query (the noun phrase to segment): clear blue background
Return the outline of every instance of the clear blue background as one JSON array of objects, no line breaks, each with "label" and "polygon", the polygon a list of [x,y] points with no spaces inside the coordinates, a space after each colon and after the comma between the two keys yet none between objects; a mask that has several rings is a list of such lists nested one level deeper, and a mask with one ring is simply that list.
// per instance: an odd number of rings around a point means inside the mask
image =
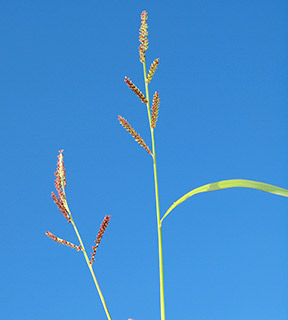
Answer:
[{"label": "clear blue background", "polygon": [[[150,145],[146,108],[124,83],[124,76],[128,76],[143,90],[142,66],[138,54],[138,32],[142,10],[148,10],[149,39],[148,64],[160,56],[160,66],[149,88],[160,92],[160,114],[155,132],[158,162],[161,209],[162,213],[183,194],[198,186],[223,179],[240,178],[252,179],[288,188],[287,109],[287,66],[288,6],[285,0],[169,1],[0,1],[1,59],[0,75],[1,133],[1,255],[0,318],[18,320],[107,319],[82,254],[53,242],[45,236],[46,229],[69,241],[78,243],[72,228],[58,211],[50,196],[53,190],[58,150],[63,148],[68,181],[67,196],[75,220],[89,252],[105,214],[112,214],[111,222],[96,255],[95,271],[113,319],[159,320],[158,259],[152,164],[151,158],[118,123],[117,114],[124,116]],[[198,195],[181,205],[164,221],[163,229],[167,320],[186,319],[209,320],[288,320],[288,230],[287,199],[258,191],[245,189],[232,189]]]}]

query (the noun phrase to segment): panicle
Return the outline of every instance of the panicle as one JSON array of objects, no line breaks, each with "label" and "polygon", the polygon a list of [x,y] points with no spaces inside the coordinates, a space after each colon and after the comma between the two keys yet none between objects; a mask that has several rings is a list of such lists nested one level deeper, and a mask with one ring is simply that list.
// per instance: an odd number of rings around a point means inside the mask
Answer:
[{"label": "panicle", "polygon": [[129,87],[140,99],[143,103],[147,104],[148,102],[144,95],[133,83],[128,77],[127,78],[126,76],[124,80]]},{"label": "panicle", "polygon": [[149,148],[145,142],[140,136],[131,126],[126,119],[125,119],[119,115],[118,114],[118,119],[120,123],[135,139],[140,145],[141,146],[151,155],[152,155],[152,153]]},{"label": "panicle", "polygon": [[143,64],[145,61],[145,53],[148,48],[148,40],[147,35],[148,37],[148,30],[147,32],[148,27],[147,22],[146,22],[148,18],[147,13],[146,11],[143,11],[141,15],[141,25],[139,31],[139,40],[141,44],[140,43],[139,50],[140,60]]},{"label": "panicle", "polygon": [[48,237],[55,241],[59,243],[67,246],[72,248],[76,248],[77,251],[81,251],[82,250],[81,245],[77,246],[76,245],[72,243],[62,239],[58,237],[51,233],[52,232],[46,231],[48,232],[45,232]]},{"label": "panicle", "polygon": [[150,83],[157,68],[159,64],[159,58],[158,58],[154,60],[150,67],[147,78],[147,83]]},{"label": "panicle", "polygon": [[159,106],[160,101],[159,97],[159,93],[155,92],[153,99],[152,109],[152,113],[151,126],[153,129],[156,127],[156,123],[158,118]]},{"label": "panicle", "polygon": [[104,219],[101,224],[99,231],[96,238],[95,245],[96,246],[92,246],[92,250],[90,264],[92,264],[95,260],[96,249],[97,249],[102,239],[104,233],[107,227],[111,217],[111,215],[105,215]]}]

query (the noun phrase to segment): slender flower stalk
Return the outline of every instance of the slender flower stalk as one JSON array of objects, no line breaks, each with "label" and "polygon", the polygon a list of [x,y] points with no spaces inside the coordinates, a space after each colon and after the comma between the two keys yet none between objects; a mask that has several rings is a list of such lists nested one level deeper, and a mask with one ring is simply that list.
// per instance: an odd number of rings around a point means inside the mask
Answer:
[{"label": "slender flower stalk", "polygon": [[152,79],[159,63],[159,58],[153,61],[147,77],[146,66],[146,51],[148,48],[148,29],[147,20],[148,18],[146,10],[141,13],[141,25],[139,31],[139,39],[140,43],[139,50],[140,61],[143,65],[143,69],[145,88],[146,96],[143,95],[137,87],[132,87],[132,83],[128,82],[129,78],[125,77],[125,81],[132,91],[133,91],[140,97],[141,101],[146,103],[151,135],[152,148],[152,152],[147,150],[142,141],[143,140],[138,140],[138,133],[136,139],[135,133],[127,121],[119,116],[119,120],[123,127],[133,135],[136,141],[146,149],[153,157],[154,184],[155,186],[156,210],[157,218],[158,242],[159,262],[160,297],[161,320],[165,320],[165,312],[164,289],[163,255],[162,242],[162,236],[160,214],[158,183],[157,173],[156,156],[154,133],[154,128],[155,128],[158,115],[159,103],[159,94],[155,93],[153,101],[152,111],[152,115],[151,117],[149,98],[149,92],[148,85]]},{"label": "slender flower stalk", "polygon": [[148,30],[147,20],[148,18],[146,10],[141,13],[141,24],[139,32],[139,39],[140,43],[139,50],[140,61],[143,66],[143,70],[146,96],[131,82],[129,78],[125,77],[125,81],[133,92],[134,92],[138,95],[142,102],[146,103],[151,135],[152,153],[150,150],[142,139],[124,118],[117,116],[122,126],[134,137],[136,141],[148,151],[148,153],[152,155],[153,161],[154,180],[156,204],[157,225],[158,237],[159,268],[160,296],[161,320],[165,320],[165,312],[164,289],[163,255],[162,242],[162,236],[160,214],[158,183],[157,173],[156,156],[154,133],[154,130],[158,116],[159,104],[159,94],[156,92],[154,96],[152,108],[150,113],[149,90],[148,85],[152,78],[156,70],[159,63],[159,59],[154,60],[150,68],[148,76],[146,70],[146,51],[148,48]]},{"label": "slender flower stalk", "polygon": [[164,282],[163,259],[162,236],[160,214],[160,207],[159,200],[158,181],[157,173],[156,156],[156,152],[155,145],[154,132],[152,124],[152,119],[150,111],[149,95],[149,91],[147,78],[146,65],[146,51],[148,47],[148,40],[147,38],[148,34],[147,30],[148,26],[146,22],[148,18],[146,11],[143,11],[141,15],[140,38],[139,36],[140,45],[139,49],[140,59],[143,65],[143,71],[145,86],[146,95],[147,103],[147,110],[151,135],[153,159],[154,182],[156,205],[157,222],[158,240],[159,269],[160,293],[160,302],[161,316],[161,320],[165,320],[165,310],[164,287]]},{"label": "slender flower stalk", "polygon": [[67,202],[65,191],[65,186],[67,185],[66,180],[66,171],[64,167],[63,150],[59,151],[57,166],[57,170],[55,173],[55,187],[57,191],[59,200],[56,195],[52,193],[52,197],[54,201],[57,205],[59,209],[64,216],[73,226],[75,232],[80,243],[80,245],[76,246],[71,243],[67,241],[57,237],[47,230],[46,235],[56,242],[78,249],[82,251],[86,262],[91,274],[99,295],[108,320],[112,320],[110,315],[105,301],[99,285],[92,267],[92,263],[90,263],[86,250],[80,235],[73,218]]}]

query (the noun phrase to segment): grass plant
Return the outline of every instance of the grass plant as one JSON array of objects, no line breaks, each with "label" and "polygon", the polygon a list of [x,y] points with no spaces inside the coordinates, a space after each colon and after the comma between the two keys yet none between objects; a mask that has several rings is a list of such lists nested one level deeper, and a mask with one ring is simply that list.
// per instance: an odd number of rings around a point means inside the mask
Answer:
[{"label": "grass plant", "polygon": [[[135,84],[126,76],[124,80],[130,89],[139,97],[140,101],[146,105],[151,137],[151,149],[136,131],[132,127],[126,119],[119,115],[118,119],[120,123],[132,136],[139,145],[145,149],[152,159],[154,176],[155,201],[157,225],[158,241],[159,273],[160,308],[161,316],[161,320],[165,320],[164,278],[162,236],[162,228],[163,222],[172,211],[179,205],[193,196],[200,193],[226,189],[229,188],[250,188],[286,197],[288,197],[288,190],[266,183],[243,179],[236,179],[226,180],[210,183],[196,188],[190,191],[174,202],[162,216],[160,210],[156,156],[156,150],[154,134],[158,118],[160,100],[158,92],[154,92],[151,104],[150,99],[149,85],[153,78],[159,64],[159,58],[154,59],[147,73],[146,60],[146,52],[148,48],[148,37],[147,12],[143,11],[141,15],[141,23],[139,35],[140,44],[139,49],[140,62],[142,63],[145,88],[145,94],[141,92]],[[93,263],[95,259],[96,250],[102,239],[104,233],[107,227],[111,216],[106,215],[101,225],[93,247],[90,260],[86,251],[68,205],[65,192],[66,182],[66,172],[64,167],[63,154],[63,150],[59,151],[55,183],[58,196],[52,193],[52,197],[60,211],[68,222],[72,224],[79,241],[79,245],[73,244],[54,235],[50,232],[46,232],[47,236],[53,240],[82,252],[99,294],[107,319],[112,320],[93,269]]]}]

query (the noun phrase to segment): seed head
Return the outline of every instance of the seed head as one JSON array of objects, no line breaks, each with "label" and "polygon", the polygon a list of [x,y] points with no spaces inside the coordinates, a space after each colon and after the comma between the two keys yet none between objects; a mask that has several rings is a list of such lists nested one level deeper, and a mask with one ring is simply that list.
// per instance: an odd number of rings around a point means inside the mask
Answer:
[{"label": "seed head", "polygon": [[77,246],[76,245],[72,243],[62,239],[58,237],[51,233],[52,232],[46,231],[48,232],[45,232],[47,236],[56,242],[60,243],[72,248],[76,248],[77,251],[81,251],[82,250],[81,245]]},{"label": "seed head", "polygon": [[156,127],[156,123],[158,118],[159,106],[160,99],[159,98],[159,93],[155,92],[153,99],[152,109],[152,113],[151,126],[153,129]]},{"label": "seed head", "polygon": [[52,192],[51,195],[55,203],[60,211],[63,215],[68,221],[66,222],[70,223],[71,221],[71,220],[68,213],[66,208],[62,200],[59,200],[56,195]]},{"label": "seed head", "polygon": [[92,246],[92,250],[90,264],[92,264],[95,260],[96,249],[97,249],[102,239],[104,233],[107,227],[111,217],[111,215],[105,215],[104,219],[101,224],[99,231],[96,238],[95,245],[96,246]]},{"label": "seed head", "polygon": [[159,58],[158,58],[154,60],[150,67],[147,78],[147,83],[151,83],[149,82],[151,81],[156,70],[159,64]]},{"label": "seed head", "polygon": [[146,22],[148,18],[147,13],[146,11],[143,11],[141,15],[141,25],[139,31],[139,40],[141,44],[140,43],[139,49],[140,61],[143,63],[145,63],[145,53],[148,48],[148,40],[147,35],[148,37],[148,30],[147,32],[148,27],[147,22]]},{"label": "seed head", "polygon": [[63,152],[65,150],[60,150],[59,152],[57,166],[57,171],[53,174],[55,174],[55,187],[57,191],[59,197],[61,201],[64,201],[65,200],[65,196],[63,191],[65,186],[67,185],[66,182],[66,171],[64,167],[64,163]]},{"label": "seed head", "polygon": [[57,166],[57,169],[55,173],[55,187],[57,191],[58,197],[52,192],[51,195],[54,201],[61,212],[68,221],[68,223],[71,222],[68,211],[67,210],[67,203],[64,188],[66,185],[66,171],[64,167],[63,149],[59,151]]},{"label": "seed head", "polygon": [[129,87],[140,99],[143,103],[147,104],[148,102],[144,95],[133,83],[129,78],[125,77],[125,79],[124,80]]},{"label": "seed head", "polygon": [[145,142],[140,136],[131,126],[128,122],[128,121],[123,118],[119,114],[118,119],[120,123],[135,139],[151,156],[152,154],[152,153],[149,148]]}]

